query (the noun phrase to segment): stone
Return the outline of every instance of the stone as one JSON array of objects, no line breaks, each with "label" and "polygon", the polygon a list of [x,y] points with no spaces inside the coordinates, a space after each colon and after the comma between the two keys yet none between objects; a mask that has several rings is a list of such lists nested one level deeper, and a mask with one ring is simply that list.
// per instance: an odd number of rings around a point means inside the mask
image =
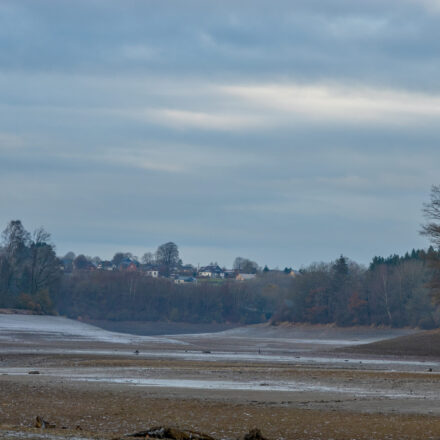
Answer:
[{"label": "stone", "polygon": [[243,440],[269,440],[265,437],[264,437],[259,429],[255,428],[256,429],[253,429],[243,437]]}]

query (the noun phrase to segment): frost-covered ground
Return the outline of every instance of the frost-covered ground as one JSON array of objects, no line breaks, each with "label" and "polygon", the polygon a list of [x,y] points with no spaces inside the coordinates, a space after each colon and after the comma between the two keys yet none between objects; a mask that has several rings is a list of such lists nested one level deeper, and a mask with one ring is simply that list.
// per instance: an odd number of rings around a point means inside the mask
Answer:
[{"label": "frost-covered ground", "polygon": [[49,316],[21,315],[0,314],[0,341],[11,342],[25,342],[31,340],[35,342],[36,339],[42,341],[89,341],[119,344],[160,343],[168,342],[177,343],[177,341],[162,337],[159,338],[118,333],[104,330],[95,326],[62,317]]},{"label": "frost-covered ground", "polygon": [[[63,352],[80,353],[92,348],[94,353],[103,355],[111,353],[116,349],[123,355],[139,350],[139,356],[149,356],[149,350],[153,350],[152,356],[176,357],[192,360],[228,360],[266,362],[289,362],[307,353],[316,357],[318,353],[345,346],[363,344],[406,334],[411,331],[405,330],[376,329],[366,328],[344,329],[325,326],[282,326],[278,327],[263,325],[242,327],[215,333],[150,336],[142,336],[110,331],[85,323],[61,317],[45,316],[0,314],[0,351],[44,350],[55,353]],[[324,357],[324,362],[328,362],[328,357]]]},{"label": "frost-covered ground", "polygon": [[195,334],[183,334],[171,336],[141,336],[109,331],[81,322],[61,317],[24,315],[12,315],[0,314],[0,354],[18,355],[22,354],[88,356],[110,356],[122,359],[144,359],[188,361],[196,362],[239,363],[302,365],[314,368],[348,368],[399,371],[424,371],[428,368],[440,371],[440,363],[435,361],[426,362],[418,359],[383,359],[379,357],[350,357],[334,351],[334,349],[390,338],[411,332],[407,330],[360,328],[345,329],[323,326],[248,326],[215,333]]}]

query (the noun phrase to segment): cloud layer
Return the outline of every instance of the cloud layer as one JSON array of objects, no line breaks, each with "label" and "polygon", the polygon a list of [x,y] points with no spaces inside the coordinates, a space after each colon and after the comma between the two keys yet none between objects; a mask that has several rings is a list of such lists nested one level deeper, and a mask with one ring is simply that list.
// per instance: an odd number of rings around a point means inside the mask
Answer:
[{"label": "cloud layer", "polygon": [[138,254],[155,249],[161,242],[172,240],[179,243],[184,260],[202,264],[214,260],[229,266],[237,255],[254,258],[261,264],[298,267],[315,260],[330,260],[342,253],[366,263],[374,254],[384,255],[426,245],[418,235],[421,204],[426,200],[431,184],[438,183],[440,94],[439,74],[440,2],[400,0],[354,2],[346,0],[280,1],[274,5],[264,1],[103,1],[4,0],[0,8],[0,223],[19,217],[29,229],[42,224],[52,232],[60,253],[70,250],[109,257],[118,250],[130,250]]}]

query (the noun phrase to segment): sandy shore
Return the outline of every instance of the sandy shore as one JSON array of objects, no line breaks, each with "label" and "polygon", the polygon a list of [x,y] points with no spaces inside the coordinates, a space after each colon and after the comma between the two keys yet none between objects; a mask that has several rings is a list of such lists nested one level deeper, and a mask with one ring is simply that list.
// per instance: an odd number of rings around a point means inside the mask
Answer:
[{"label": "sandy shore", "polygon": [[[62,332],[64,321],[43,322],[33,318],[32,325],[43,325],[44,331],[33,331],[28,321],[22,330],[19,323],[13,328],[0,318],[0,438],[25,438],[36,438],[42,432],[32,428],[35,417],[39,414],[57,426],[52,435],[64,437],[99,438],[114,438],[155,425],[169,425],[205,432],[219,439],[237,438],[254,427],[259,427],[269,439],[343,439],[436,438],[440,437],[440,362],[436,359],[411,358],[356,355],[348,358],[336,351],[353,343],[381,339],[381,335],[369,332],[353,335],[333,329],[324,335],[325,329],[293,331],[258,328],[231,330],[213,335],[184,335],[142,339],[119,336],[112,339],[111,334],[72,323],[69,331]],[[40,374],[27,374],[36,370]]]}]

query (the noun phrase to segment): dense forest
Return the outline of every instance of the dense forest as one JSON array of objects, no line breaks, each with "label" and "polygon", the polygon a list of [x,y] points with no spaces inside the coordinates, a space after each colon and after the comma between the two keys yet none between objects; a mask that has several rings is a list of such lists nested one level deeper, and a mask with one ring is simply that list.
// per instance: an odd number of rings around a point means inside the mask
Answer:
[{"label": "dense forest", "polygon": [[[74,318],[89,319],[164,321],[201,323],[251,323],[270,322],[333,323],[341,326],[364,325],[406,326],[432,328],[440,326],[440,311],[432,300],[430,286],[437,275],[432,263],[440,260],[439,253],[432,247],[427,250],[414,250],[404,256],[374,257],[367,268],[341,256],[331,263],[317,263],[301,269],[293,276],[289,270],[258,269],[252,264],[248,269],[257,272],[253,278],[245,281],[230,279],[177,285],[170,277],[150,277],[139,271],[121,270],[89,270],[92,266],[84,256],[76,257],[70,270],[57,255],[49,234],[42,227],[32,234],[27,232],[19,220],[10,221],[3,233],[0,251],[0,307],[29,309],[39,313],[60,314]],[[170,264],[183,265],[180,260],[174,259]],[[171,271],[168,264],[165,272]]]}]

